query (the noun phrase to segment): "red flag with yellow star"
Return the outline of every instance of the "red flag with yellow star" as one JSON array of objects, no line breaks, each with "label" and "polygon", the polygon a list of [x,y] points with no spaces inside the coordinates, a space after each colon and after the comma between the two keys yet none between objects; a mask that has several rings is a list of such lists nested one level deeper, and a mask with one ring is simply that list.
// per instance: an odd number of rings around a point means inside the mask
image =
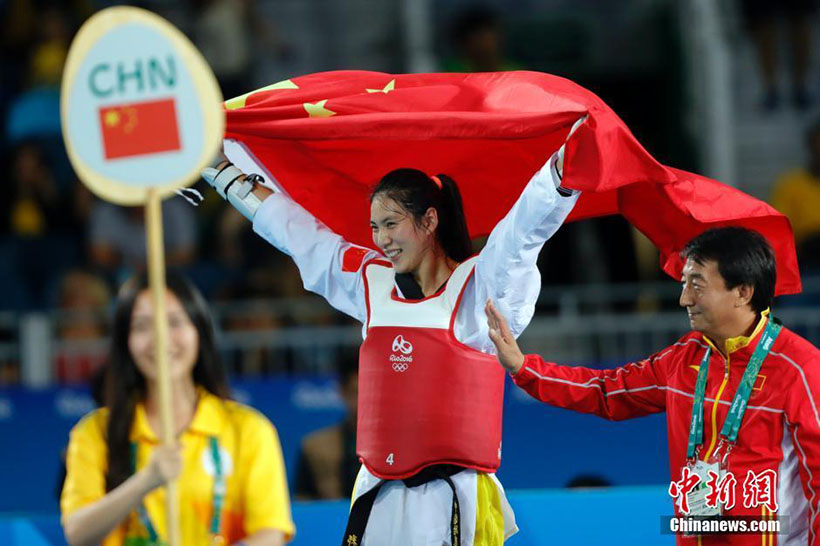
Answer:
[{"label": "red flag with yellow star", "polygon": [[180,149],[179,133],[177,124],[175,102],[173,98],[168,99],[104,106],[99,109],[99,114],[105,159],[115,159],[154,153],[174,151]]},{"label": "red flag with yellow star", "polygon": [[564,142],[573,123],[584,114],[590,116],[567,143],[563,184],[584,191],[569,220],[621,213],[660,249],[662,269],[677,279],[683,267],[678,253],[688,240],[711,226],[739,225],[760,231],[775,249],[778,267],[777,294],[799,293],[801,287],[792,232],[788,220],[770,206],[720,182],[659,164],[638,142],[617,115],[597,96],[567,79],[533,72],[395,75],[362,71],[338,71],[307,75],[277,83],[226,101],[226,137],[241,141],[295,200],[335,231],[354,243],[372,247],[369,226],[369,190],[385,174],[394,168],[413,167],[431,174],[445,173],[456,180],[463,196],[469,231],[474,238],[488,233],[510,208],[530,178]]}]

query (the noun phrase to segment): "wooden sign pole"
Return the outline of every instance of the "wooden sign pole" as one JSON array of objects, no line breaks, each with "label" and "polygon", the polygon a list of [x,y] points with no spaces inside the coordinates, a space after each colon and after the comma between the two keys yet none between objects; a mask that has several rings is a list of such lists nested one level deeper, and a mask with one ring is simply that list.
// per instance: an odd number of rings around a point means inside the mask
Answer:
[{"label": "wooden sign pole", "polygon": [[[175,430],[173,416],[170,372],[168,357],[168,325],[166,309],[166,288],[161,205],[162,200],[156,187],[147,190],[146,215],[146,234],[149,281],[154,311],[154,353],[158,374],[158,383],[160,399],[160,411],[163,445],[170,446],[175,443]],[[167,534],[170,546],[182,546],[179,522],[179,509],[177,481],[173,480],[166,486]]]}]

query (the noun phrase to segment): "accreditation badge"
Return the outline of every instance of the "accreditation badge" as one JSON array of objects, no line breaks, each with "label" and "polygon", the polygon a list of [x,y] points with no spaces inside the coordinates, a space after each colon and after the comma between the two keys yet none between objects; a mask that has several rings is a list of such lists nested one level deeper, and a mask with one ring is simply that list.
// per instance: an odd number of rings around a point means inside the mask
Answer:
[{"label": "accreditation badge", "polygon": [[688,466],[692,473],[700,478],[699,483],[692,490],[687,493],[687,500],[689,507],[689,515],[698,517],[719,516],[722,514],[723,504],[719,502],[711,504],[707,504],[707,496],[712,490],[706,485],[710,479],[709,472],[711,471],[717,475],[719,480],[722,480],[726,473],[726,470],[720,462],[716,461],[704,462],[706,461],[698,460],[693,463],[689,463]]}]

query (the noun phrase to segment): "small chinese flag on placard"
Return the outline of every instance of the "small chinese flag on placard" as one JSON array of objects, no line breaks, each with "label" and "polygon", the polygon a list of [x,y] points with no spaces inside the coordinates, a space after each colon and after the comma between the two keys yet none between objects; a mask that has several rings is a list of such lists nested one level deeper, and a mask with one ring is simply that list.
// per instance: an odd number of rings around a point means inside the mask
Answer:
[{"label": "small chinese flag on placard", "polygon": [[174,98],[159,100],[106,106],[99,109],[100,123],[106,160],[140,155],[179,150],[180,144]]}]

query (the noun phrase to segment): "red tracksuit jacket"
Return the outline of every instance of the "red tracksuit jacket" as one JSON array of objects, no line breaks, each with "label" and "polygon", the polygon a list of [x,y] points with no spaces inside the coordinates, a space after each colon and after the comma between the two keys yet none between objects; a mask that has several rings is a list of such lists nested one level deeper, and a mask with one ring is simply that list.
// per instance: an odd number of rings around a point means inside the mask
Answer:
[{"label": "red tracksuit jacket", "polygon": [[[764,506],[745,508],[743,482],[749,469],[757,473],[767,470],[776,471],[777,515],[789,517],[791,529],[787,535],[704,535],[700,539],[678,536],[678,544],[787,545],[820,545],[820,418],[820,351],[805,339],[783,327],[763,364],[749,400],[737,441],[728,458],[728,469],[737,479],[735,507],[726,514],[764,516],[770,514]],[[697,372],[710,341],[700,333],[690,332],[673,345],[644,360],[613,369],[603,370],[564,366],[546,362],[536,355],[527,355],[524,365],[513,378],[516,384],[538,400],[559,407],[597,415],[612,420],[621,420],[666,411],[671,478],[678,481],[685,462]],[[710,360],[704,406],[704,436],[699,458],[706,459],[715,448],[732,400],[767,319],[762,317],[752,336],[727,340],[728,359],[713,348]]]}]

